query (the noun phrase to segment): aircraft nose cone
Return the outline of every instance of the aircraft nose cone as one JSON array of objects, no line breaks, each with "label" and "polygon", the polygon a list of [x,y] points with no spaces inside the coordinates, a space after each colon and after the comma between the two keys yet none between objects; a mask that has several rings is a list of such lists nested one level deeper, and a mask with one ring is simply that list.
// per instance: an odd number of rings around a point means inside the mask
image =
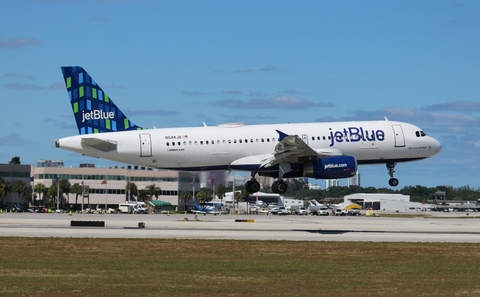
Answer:
[{"label": "aircraft nose cone", "polygon": [[437,140],[433,138],[432,137],[431,145],[430,145],[432,153],[433,151],[435,156],[437,154],[441,151],[442,147],[441,143]]}]

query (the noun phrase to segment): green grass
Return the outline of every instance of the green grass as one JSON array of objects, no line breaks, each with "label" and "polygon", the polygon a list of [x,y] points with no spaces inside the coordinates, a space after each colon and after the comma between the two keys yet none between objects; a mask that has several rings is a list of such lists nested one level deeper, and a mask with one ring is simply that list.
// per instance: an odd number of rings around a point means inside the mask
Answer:
[{"label": "green grass", "polygon": [[386,243],[324,242],[203,240],[119,239],[4,238],[0,239],[0,296],[465,296],[480,295],[480,244],[430,243]]}]

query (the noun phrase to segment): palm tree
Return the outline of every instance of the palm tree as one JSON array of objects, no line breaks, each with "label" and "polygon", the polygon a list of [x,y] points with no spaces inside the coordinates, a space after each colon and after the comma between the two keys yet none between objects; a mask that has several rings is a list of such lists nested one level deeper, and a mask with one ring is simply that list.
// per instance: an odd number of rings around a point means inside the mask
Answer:
[{"label": "palm tree", "polygon": [[[236,191],[234,194],[234,200],[237,204],[237,208],[238,206],[238,204],[242,199],[243,198],[242,193],[241,191]],[[235,205],[234,206],[235,208]]]},{"label": "palm tree", "polygon": [[[63,197],[63,194],[67,194],[67,204],[69,204],[69,195],[71,187],[71,185],[68,179],[64,179],[60,180],[59,186],[60,188],[60,193]],[[62,209],[64,205],[63,199],[62,200]]]},{"label": "palm tree", "polygon": [[192,193],[189,191],[185,190],[180,193],[181,200],[182,198],[184,202],[184,210],[186,210],[187,200],[190,200],[192,197]]},{"label": "palm tree", "polygon": [[155,184],[152,184],[148,186],[144,189],[146,190],[149,197],[149,200],[152,200],[152,198],[154,195],[157,199],[160,194],[161,194],[161,190],[160,188],[155,186]]},{"label": "palm tree", "polygon": [[24,192],[24,197],[26,200],[30,205],[34,205],[34,198],[35,196],[31,187],[29,185],[26,189],[25,194]]},{"label": "palm tree", "polygon": [[128,200],[132,200],[132,196],[137,196],[138,190],[138,189],[135,183],[133,183],[129,182],[126,187],[126,195],[128,199]]},{"label": "palm tree", "polygon": [[83,194],[83,188],[79,185],[81,184],[75,183],[70,189],[70,193],[75,194],[75,204],[79,203],[78,202],[78,196]]},{"label": "palm tree", "polygon": [[4,179],[0,177],[0,195],[1,203],[0,205],[3,209],[4,203],[4,199],[6,196],[9,191],[10,193],[10,184],[4,180]]},{"label": "palm tree", "polygon": [[213,199],[212,194],[213,196],[213,191],[211,188],[205,187],[203,188],[201,188],[197,195],[198,200],[199,199],[201,206],[203,203],[203,205],[207,202],[212,200]]},{"label": "palm tree", "polygon": [[222,184],[221,184],[217,186],[216,191],[216,196],[220,199],[222,204],[223,204],[223,201],[222,201],[225,196],[226,191],[226,187]]},{"label": "palm tree", "polygon": [[145,189],[141,190],[138,190],[137,200],[140,201],[145,201],[149,199],[149,191]]},{"label": "palm tree", "polygon": [[[51,204],[56,205],[57,199],[57,192],[58,194],[57,188],[57,184],[55,183],[49,187],[47,191],[47,195],[49,196],[50,200],[50,204]],[[51,206],[53,205],[49,205]]]},{"label": "palm tree", "polygon": [[12,191],[17,192],[18,196],[17,203],[20,203],[20,198],[21,194],[25,193],[27,187],[24,181],[18,180],[16,180],[12,185]]},{"label": "palm tree", "polygon": [[41,183],[37,183],[39,184],[35,184],[34,191],[34,192],[39,194],[40,198],[39,200],[42,200],[44,195],[47,191],[47,189],[45,185]]}]

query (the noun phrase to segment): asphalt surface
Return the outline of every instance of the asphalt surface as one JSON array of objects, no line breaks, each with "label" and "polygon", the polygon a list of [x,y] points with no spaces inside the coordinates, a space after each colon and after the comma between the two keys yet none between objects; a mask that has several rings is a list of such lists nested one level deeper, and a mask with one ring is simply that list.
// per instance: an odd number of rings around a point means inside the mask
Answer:
[{"label": "asphalt surface", "polygon": [[[31,237],[145,238],[209,239],[249,240],[333,241],[406,242],[461,242],[476,243],[480,242],[480,213],[471,213],[439,214],[438,218],[424,217],[420,216],[409,218],[388,217],[380,215],[379,217],[334,217],[257,215],[197,215],[197,221],[194,214],[155,214],[145,215],[123,214],[81,214],[4,213],[0,215],[0,236]],[[105,227],[71,227],[71,221],[80,222],[104,222]],[[139,228],[139,223],[143,223],[146,228]],[[253,222],[244,222],[244,220],[253,220]]]}]

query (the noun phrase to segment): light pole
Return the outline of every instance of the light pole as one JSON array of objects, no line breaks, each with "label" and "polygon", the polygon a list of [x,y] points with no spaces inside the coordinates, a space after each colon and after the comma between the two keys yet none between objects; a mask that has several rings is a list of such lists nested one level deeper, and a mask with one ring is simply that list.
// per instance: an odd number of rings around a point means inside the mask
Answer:
[{"label": "light pole", "polygon": [[82,213],[84,209],[84,196],[85,192],[84,185],[84,167],[82,167],[82,205],[81,209]]},{"label": "light pole", "polygon": [[59,205],[60,193],[60,189],[59,185],[60,181],[60,166],[58,166],[58,170],[57,185],[57,210],[59,209]]},{"label": "light pole", "polygon": [[108,197],[108,191],[107,187],[108,177],[108,167],[106,167],[105,184],[105,212],[107,211]]}]

